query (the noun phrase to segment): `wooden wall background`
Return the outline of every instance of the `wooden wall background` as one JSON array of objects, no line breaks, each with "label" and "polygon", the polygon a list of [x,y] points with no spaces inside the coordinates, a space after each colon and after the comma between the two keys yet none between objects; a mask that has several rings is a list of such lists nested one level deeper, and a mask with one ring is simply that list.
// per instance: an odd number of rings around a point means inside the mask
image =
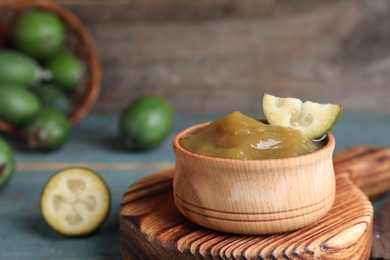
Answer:
[{"label": "wooden wall background", "polygon": [[120,110],[129,100],[143,93],[154,93],[167,97],[177,112],[204,113],[208,112],[227,113],[237,109],[246,112],[260,112],[260,93],[269,92],[276,95],[293,96],[316,101],[342,103],[346,111],[390,113],[390,0],[342,0],[328,1],[298,0],[292,1],[278,0],[111,0],[55,0],[61,5],[74,12],[88,28],[94,37],[99,53],[103,71],[102,92],[94,111],[111,112]]}]

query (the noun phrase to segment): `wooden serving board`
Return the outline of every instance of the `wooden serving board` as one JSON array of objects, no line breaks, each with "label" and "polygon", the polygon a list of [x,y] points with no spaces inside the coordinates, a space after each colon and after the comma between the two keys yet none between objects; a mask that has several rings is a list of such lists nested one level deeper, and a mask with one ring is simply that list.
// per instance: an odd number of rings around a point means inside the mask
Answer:
[{"label": "wooden serving board", "polygon": [[289,233],[261,236],[236,235],[218,232],[202,227],[191,222],[179,213],[174,204],[172,185],[173,169],[169,169],[141,179],[131,186],[123,196],[120,212],[121,250],[124,259],[280,259],[368,259],[371,251],[373,222],[373,209],[369,198],[374,198],[386,192],[390,187],[390,150],[382,148],[361,146],[345,150],[333,156],[336,175],[336,198],[332,209],[323,219],[308,227]]}]

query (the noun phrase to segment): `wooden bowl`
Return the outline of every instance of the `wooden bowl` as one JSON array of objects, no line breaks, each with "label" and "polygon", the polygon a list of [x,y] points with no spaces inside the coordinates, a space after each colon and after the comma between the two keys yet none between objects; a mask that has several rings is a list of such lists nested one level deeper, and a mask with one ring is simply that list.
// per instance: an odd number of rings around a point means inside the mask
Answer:
[{"label": "wooden bowl", "polygon": [[[28,9],[39,9],[51,12],[57,15],[63,22],[67,31],[64,49],[70,52],[84,62],[86,70],[74,94],[75,106],[74,112],[68,117],[72,125],[76,124],[86,116],[99,96],[101,79],[101,70],[98,58],[94,43],[90,34],[77,17],[69,11],[52,1],[46,0],[0,0],[0,49],[11,45],[9,38],[9,31],[17,16],[22,12]],[[0,119],[0,131],[18,135],[22,134],[20,129],[5,122]]]},{"label": "wooden bowl", "polygon": [[334,136],[328,132],[325,146],[319,150],[309,154],[289,158],[261,160],[244,160],[216,158],[195,154],[186,150],[180,146],[179,141],[183,136],[195,129],[207,125],[201,124],[186,129],[176,135],[173,141],[176,163],[173,177],[174,201],[179,211],[191,221],[207,228],[228,233],[257,235],[262,234],[272,234],[291,231],[310,225],[324,217],[332,207],[335,196],[335,178],[332,159],[335,143]]}]

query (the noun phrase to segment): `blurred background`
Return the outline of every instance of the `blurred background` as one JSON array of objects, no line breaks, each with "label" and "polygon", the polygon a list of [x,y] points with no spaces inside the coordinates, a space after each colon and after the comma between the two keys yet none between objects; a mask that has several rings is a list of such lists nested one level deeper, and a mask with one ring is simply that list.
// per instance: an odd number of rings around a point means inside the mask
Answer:
[{"label": "blurred background", "polygon": [[246,1],[216,0],[183,1],[173,0],[144,0],[140,1],[126,0],[55,0],[59,4],[73,12],[90,31],[97,47],[102,67],[102,86],[100,98],[91,111],[98,112],[116,112],[123,108],[129,100],[143,93],[155,93],[168,99],[177,113],[229,113],[233,110],[260,113],[260,96],[263,91],[282,96],[292,96],[313,101],[339,103],[344,106],[345,111],[386,114],[390,113],[390,97],[389,93],[390,69],[390,2],[385,0],[349,0],[325,1],[299,0],[295,1],[267,0]]},{"label": "blurred background", "polygon": [[[129,186],[139,179],[175,165],[175,157],[171,141],[177,132],[191,125],[216,119],[218,115],[226,115],[236,110],[262,118],[261,94],[265,92],[279,97],[294,97],[315,102],[342,104],[345,113],[333,132],[337,140],[336,152],[352,146],[364,145],[390,147],[389,131],[390,127],[390,0],[340,0],[334,1],[294,0],[118,0],[0,0],[0,51],[16,44],[14,39],[5,37],[25,6],[29,8],[34,3],[54,13],[66,23],[66,50],[80,58],[88,69],[70,92],[77,106],[71,107],[70,120],[62,120],[53,135],[41,135],[43,126],[25,128],[22,118],[18,124],[7,123],[1,116],[7,115],[9,120],[20,117],[19,106],[28,103],[19,101],[15,92],[12,99],[0,93],[0,157],[0,188],[8,182],[0,195],[0,229],[5,250],[0,250],[0,259],[121,259],[119,217],[122,198]],[[112,207],[106,223],[96,234],[80,239],[67,239],[52,231],[41,218],[40,197],[46,181],[57,171],[72,165],[82,165],[101,173],[112,193]],[[386,252],[378,245],[371,250],[378,258],[390,255],[387,222],[383,220],[383,230],[374,227],[376,243],[386,245]],[[358,154],[356,162],[366,163],[375,171],[389,172],[388,157],[380,155],[364,162]],[[146,102],[129,114],[125,108],[133,100],[145,94],[153,94],[163,99],[151,104]],[[129,153],[125,146],[140,142],[149,152]],[[367,187],[390,187],[389,177],[375,182],[369,179]],[[54,147],[37,147],[36,142],[44,146],[48,140],[56,140]],[[158,123],[152,124],[140,117],[145,113]],[[30,22],[25,28],[13,36],[31,32]],[[93,45],[83,33],[84,26],[93,38]],[[135,127],[134,142],[126,137],[131,136],[132,125],[142,127]],[[58,116],[45,122],[45,126],[63,118]],[[22,89],[0,86],[11,93]],[[389,195],[376,202],[376,209],[387,199]],[[33,102],[37,111],[41,108],[36,96]],[[12,67],[6,59],[2,71]],[[377,218],[390,219],[388,211]],[[39,25],[45,27],[51,23],[41,21]],[[26,106],[24,113],[33,110]],[[43,59],[41,65],[48,66]],[[153,117],[155,110],[159,118]],[[165,105],[165,100],[173,109]],[[97,55],[100,67],[96,62]]]}]

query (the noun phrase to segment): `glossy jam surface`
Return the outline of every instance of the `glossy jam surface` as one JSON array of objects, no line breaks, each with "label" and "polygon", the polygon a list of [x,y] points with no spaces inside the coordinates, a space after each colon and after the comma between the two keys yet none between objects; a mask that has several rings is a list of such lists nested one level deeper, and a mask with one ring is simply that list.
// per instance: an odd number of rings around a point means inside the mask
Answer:
[{"label": "glossy jam surface", "polygon": [[196,129],[184,136],[179,141],[180,145],[185,149],[191,152],[198,154],[212,157],[236,159],[271,159],[292,157],[313,152],[321,148],[325,144],[321,143],[315,143],[309,138],[297,130],[288,127],[274,126],[263,123],[251,117],[246,116],[239,112],[233,112],[225,117],[212,122],[206,126]]}]

